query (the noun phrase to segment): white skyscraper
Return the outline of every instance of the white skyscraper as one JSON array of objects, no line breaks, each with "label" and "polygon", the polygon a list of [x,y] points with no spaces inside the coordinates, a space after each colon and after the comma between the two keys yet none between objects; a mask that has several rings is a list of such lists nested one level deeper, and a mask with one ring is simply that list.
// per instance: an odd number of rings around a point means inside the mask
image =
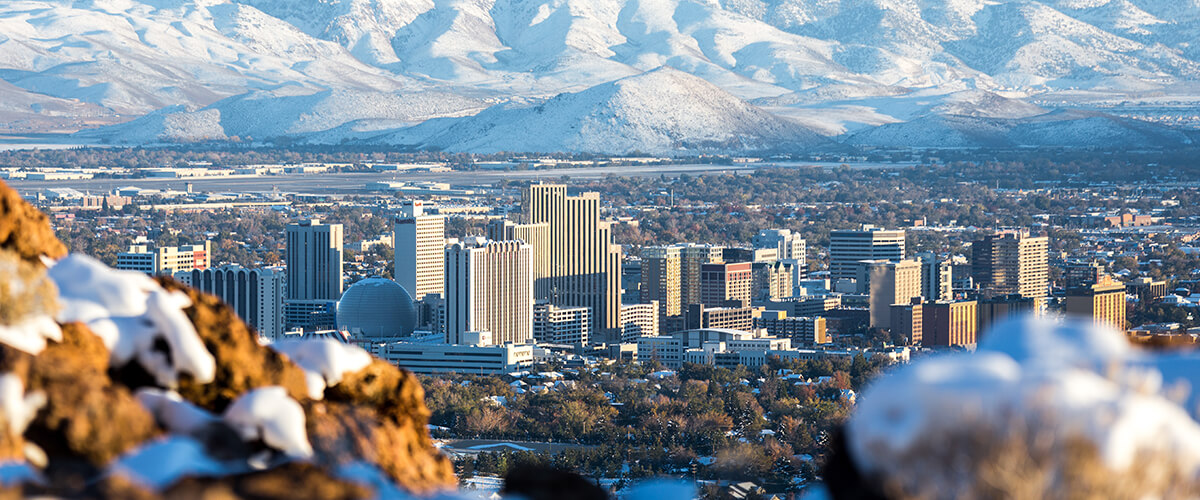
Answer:
[{"label": "white skyscraper", "polygon": [[423,202],[418,200],[410,200],[403,203],[401,216],[396,219],[394,227],[395,255],[395,280],[416,300],[423,300],[428,294],[440,294],[444,292],[445,243],[444,218],[439,215],[424,215]]},{"label": "white skyscraper", "polygon": [[468,240],[445,248],[446,341],[452,344],[465,344],[465,333],[486,331],[491,333],[492,344],[525,343],[532,337],[534,296],[533,291],[533,262],[531,245],[517,241],[488,242]]},{"label": "white skyscraper", "polygon": [[806,248],[806,239],[788,229],[769,229],[762,230],[752,239],[752,243],[755,248],[775,248],[778,252],[778,261],[792,265],[792,282],[797,283],[804,278],[807,266]]},{"label": "white skyscraper", "polygon": [[343,226],[339,224],[321,224],[319,219],[312,219],[295,224],[289,224],[286,230],[287,253],[286,258],[287,280],[287,300],[337,300],[341,296],[343,289]]}]

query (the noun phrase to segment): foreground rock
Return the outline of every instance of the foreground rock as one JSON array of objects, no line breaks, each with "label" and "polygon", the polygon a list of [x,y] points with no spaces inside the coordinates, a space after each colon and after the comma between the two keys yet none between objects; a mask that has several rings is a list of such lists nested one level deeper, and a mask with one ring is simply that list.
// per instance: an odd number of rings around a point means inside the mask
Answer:
[{"label": "foreground rock", "polygon": [[216,297],[195,291],[166,277],[154,282],[134,273],[113,271],[87,258],[66,257],[65,247],[55,238],[46,217],[0,183],[0,379],[0,467],[6,467],[6,494],[106,498],[369,498],[395,491],[426,493],[454,486],[452,465],[434,446],[425,427],[429,416],[417,378],[354,347],[342,345],[331,351],[363,360],[341,374],[316,373],[269,346],[260,345],[256,334]]}]

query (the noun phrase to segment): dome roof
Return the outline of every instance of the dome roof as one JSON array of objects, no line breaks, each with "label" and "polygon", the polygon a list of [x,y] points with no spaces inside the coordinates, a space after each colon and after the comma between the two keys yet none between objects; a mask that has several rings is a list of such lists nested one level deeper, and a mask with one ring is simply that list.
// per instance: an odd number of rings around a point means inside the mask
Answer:
[{"label": "dome roof", "polygon": [[350,332],[355,338],[391,338],[411,335],[417,323],[417,312],[410,294],[400,285],[389,279],[374,277],[357,282],[345,291],[338,303],[336,317],[338,329]]}]

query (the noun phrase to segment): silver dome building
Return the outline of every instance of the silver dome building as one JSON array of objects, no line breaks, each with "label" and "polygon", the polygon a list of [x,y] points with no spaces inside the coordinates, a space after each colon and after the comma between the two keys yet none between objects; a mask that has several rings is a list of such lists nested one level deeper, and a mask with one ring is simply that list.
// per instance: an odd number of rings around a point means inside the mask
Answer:
[{"label": "silver dome building", "polygon": [[344,292],[337,306],[336,320],[338,329],[346,331],[356,338],[389,338],[411,336],[417,322],[417,312],[410,294],[402,286],[391,280],[377,277],[372,277],[355,283]]}]

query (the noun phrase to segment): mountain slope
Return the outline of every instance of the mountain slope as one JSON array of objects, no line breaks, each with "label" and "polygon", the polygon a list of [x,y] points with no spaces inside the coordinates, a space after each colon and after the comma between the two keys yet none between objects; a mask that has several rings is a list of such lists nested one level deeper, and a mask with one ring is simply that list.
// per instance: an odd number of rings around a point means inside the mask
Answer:
[{"label": "mountain slope", "polygon": [[371,139],[375,142],[464,152],[543,151],[678,153],[684,151],[728,151],[784,148],[797,149],[826,143],[823,138],[799,125],[773,116],[742,101],[700,78],[670,69],[661,69],[571,94],[563,94],[533,107],[496,106],[469,118],[458,120],[434,120],[415,127]]},{"label": "mountain slope", "polygon": [[[1200,126],[1200,94],[1192,90],[1200,74],[1200,0],[483,0],[16,0],[0,3],[0,82],[2,131],[77,130],[145,116],[144,120],[86,135],[122,142],[244,137],[330,141],[355,140],[432,118],[460,117],[500,102],[510,115],[525,104],[593,89],[601,93],[613,83],[665,66],[694,76],[775,115],[797,119],[826,135],[857,134],[873,127],[919,120],[940,124],[958,115],[1022,120],[1054,109],[1077,109],[1190,127]],[[683,119],[670,118],[675,103],[649,100],[658,115],[676,130],[658,135],[630,130],[632,137],[699,137]],[[424,133],[445,126],[442,121],[420,129]],[[413,140],[434,138],[392,134]]]}]

